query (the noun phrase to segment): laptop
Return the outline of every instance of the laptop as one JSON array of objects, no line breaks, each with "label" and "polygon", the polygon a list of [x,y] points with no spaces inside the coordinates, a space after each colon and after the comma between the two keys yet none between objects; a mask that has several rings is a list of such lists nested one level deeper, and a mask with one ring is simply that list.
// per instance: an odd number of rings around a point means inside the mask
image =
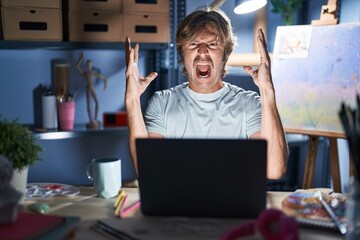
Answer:
[{"label": "laptop", "polygon": [[267,144],[265,140],[255,139],[177,139],[159,139],[150,138],[146,139],[137,139],[136,143],[139,178],[138,177],[142,213],[145,215],[156,216],[208,217],[213,218],[256,218],[266,207],[266,186],[267,180],[266,176]]}]

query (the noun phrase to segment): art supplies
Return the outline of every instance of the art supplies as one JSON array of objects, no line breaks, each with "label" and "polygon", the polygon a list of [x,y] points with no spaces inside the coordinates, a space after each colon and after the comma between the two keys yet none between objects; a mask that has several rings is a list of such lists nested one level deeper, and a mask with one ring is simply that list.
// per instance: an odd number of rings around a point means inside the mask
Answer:
[{"label": "art supplies", "polygon": [[134,211],[140,207],[140,201],[137,201],[126,207],[125,207],[127,203],[128,199],[128,196],[124,190],[120,190],[119,193],[119,194],[114,204],[114,215],[118,217],[124,217],[126,216],[130,213]]}]

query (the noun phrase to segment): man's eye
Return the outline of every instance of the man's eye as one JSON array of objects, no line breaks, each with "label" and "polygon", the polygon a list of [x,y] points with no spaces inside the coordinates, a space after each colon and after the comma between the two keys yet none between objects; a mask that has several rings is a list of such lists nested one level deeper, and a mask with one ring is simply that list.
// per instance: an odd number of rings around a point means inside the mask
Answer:
[{"label": "man's eye", "polygon": [[199,45],[196,43],[190,43],[189,46],[190,49],[193,49],[197,47]]},{"label": "man's eye", "polygon": [[209,43],[208,46],[212,49],[217,48],[217,42],[212,42],[214,43]]}]

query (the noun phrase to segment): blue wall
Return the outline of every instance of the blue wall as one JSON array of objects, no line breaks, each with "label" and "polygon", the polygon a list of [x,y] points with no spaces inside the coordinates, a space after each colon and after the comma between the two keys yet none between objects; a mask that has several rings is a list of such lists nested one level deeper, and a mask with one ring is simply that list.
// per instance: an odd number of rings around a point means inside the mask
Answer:
[{"label": "blue wall", "polygon": [[[120,50],[53,50],[34,49],[30,50],[0,50],[0,114],[9,118],[18,118],[22,123],[37,124],[35,114],[33,92],[38,85],[50,86],[52,78],[52,71],[51,62],[60,59],[69,63],[71,67],[71,90],[78,89],[75,119],[76,124],[84,124],[88,121],[84,94],[85,82],[76,70],[75,64],[81,51],[85,53],[85,59],[92,59],[94,66],[100,69],[102,73],[108,76],[108,89],[103,92],[103,82],[99,81],[95,87],[100,104],[99,115],[100,121],[103,112],[124,110],[124,102],[125,82],[124,73],[125,67],[124,52]],[[127,142],[127,132],[122,132],[116,137],[100,137],[80,138],[64,140],[41,140],[40,143],[45,147],[41,157],[45,160],[30,168],[29,182],[41,181],[46,182],[61,182],[71,184],[90,184],[84,173],[85,166],[95,157],[102,156],[116,156],[123,159],[122,175],[125,180],[131,179],[135,177],[130,160]],[[234,26],[234,30],[238,37],[238,45],[234,52],[253,52],[253,26],[255,18],[255,13],[240,16],[233,14],[233,1],[227,0],[222,8],[230,17]],[[341,0],[341,22],[354,22],[360,20],[360,0]],[[283,24],[280,16],[270,12],[271,7],[270,0],[267,6],[267,30],[269,50],[272,50],[277,26]],[[309,0],[308,25],[314,19],[319,19],[321,6],[327,4],[327,0]],[[195,1],[187,0],[187,11],[189,12],[201,6],[208,4],[211,0]],[[140,66],[146,66],[147,52],[141,50]],[[341,149],[342,158],[346,158],[346,148]],[[149,72],[144,68],[142,72]]]}]

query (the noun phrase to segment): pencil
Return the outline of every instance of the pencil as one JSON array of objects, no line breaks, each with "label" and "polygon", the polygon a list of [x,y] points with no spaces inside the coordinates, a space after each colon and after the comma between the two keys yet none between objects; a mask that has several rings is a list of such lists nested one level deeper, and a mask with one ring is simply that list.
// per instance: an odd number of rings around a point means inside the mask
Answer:
[{"label": "pencil", "polygon": [[131,205],[125,208],[120,211],[120,217],[126,217],[126,215],[127,215],[131,212],[139,208],[141,204],[140,200],[139,200],[135,202]]},{"label": "pencil", "polygon": [[116,208],[114,214],[116,215],[114,216],[119,216],[122,208],[123,208],[125,201],[127,198],[127,194],[124,194],[122,198],[120,200]]},{"label": "pencil", "polygon": [[114,204],[114,208],[116,208],[118,205],[121,199],[125,193],[125,191],[124,190],[120,190],[116,200]]},{"label": "pencil", "polygon": [[101,228],[99,227],[95,224],[93,225],[91,225],[90,228],[101,235],[105,237],[107,238],[105,239],[117,239],[116,237],[105,231]]}]

